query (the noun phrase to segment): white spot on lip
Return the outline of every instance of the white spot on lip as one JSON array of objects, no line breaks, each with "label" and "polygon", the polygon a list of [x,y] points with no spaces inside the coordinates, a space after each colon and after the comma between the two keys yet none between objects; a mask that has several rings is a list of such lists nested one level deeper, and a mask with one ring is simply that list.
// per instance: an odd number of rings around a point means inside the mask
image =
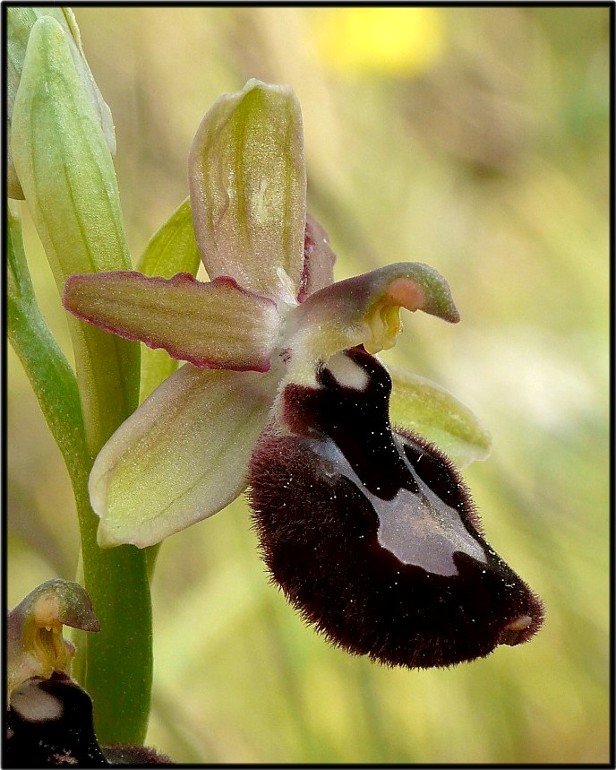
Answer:
[{"label": "white spot on lip", "polygon": [[357,391],[365,392],[370,380],[369,374],[342,351],[333,355],[327,362],[326,367],[340,386],[350,388]]},{"label": "white spot on lip", "polygon": [[24,684],[14,689],[10,697],[10,705],[23,719],[29,722],[38,722],[56,720],[63,715],[63,705],[58,698],[46,692],[32,682],[25,682]]}]

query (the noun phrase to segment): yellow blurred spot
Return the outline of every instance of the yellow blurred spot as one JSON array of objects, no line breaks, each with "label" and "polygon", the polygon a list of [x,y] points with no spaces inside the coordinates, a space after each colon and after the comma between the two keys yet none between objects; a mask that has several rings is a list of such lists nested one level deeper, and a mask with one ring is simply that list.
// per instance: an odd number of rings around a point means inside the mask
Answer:
[{"label": "yellow blurred spot", "polygon": [[431,7],[372,8],[351,8],[330,10],[317,17],[319,27],[315,37],[319,53],[324,65],[341,72],[356,73],[372,72],[386,74],[414,75],[429,68],[438,61],[444,49],[444,29],[443,16],[440,9]]},{"label": "yellow blurred spot", "polygon": [[393,347],[402,328],[400,317],[400,306],[389,304],[385,302],[379,301],[367,316],[366,319],[370,332],[371,337],[363,342],[364,346],[367,352],[373,354]]}]

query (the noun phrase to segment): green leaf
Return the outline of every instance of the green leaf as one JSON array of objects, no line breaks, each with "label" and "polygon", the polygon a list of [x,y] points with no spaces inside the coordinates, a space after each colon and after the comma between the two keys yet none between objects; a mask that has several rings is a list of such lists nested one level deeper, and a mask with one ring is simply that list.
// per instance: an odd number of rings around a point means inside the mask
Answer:
[{"label": "green leaf", "polygon": [[464,467],[474,461],[486,459],[490,454],[491,441],[488,433],[483,429],[478,420],[472,412],[443,388],[427,379],[387,364],[392,378],[392,390],[390,402],[390,419],[393,425],[409,429],[425,438],[436,445],[460,467]]}]

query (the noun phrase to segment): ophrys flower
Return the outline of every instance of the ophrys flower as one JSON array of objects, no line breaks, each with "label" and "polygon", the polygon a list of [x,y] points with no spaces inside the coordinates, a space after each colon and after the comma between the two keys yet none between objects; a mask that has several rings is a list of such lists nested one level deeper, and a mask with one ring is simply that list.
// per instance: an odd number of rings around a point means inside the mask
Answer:
[{"label": "ophrys flower", "polygon": [[[322,227],[306,213],[306,181],[299,105],[291,89],[250,81],[241,92],[221,97],[209,111],[197,133],[189,159],[190,200],[197,243],[211,282],[204,283],[183,272],[168,280],[126,271],[73,276],[66,283],[64,305],[80,318],[122,336],[165,349],[171,356],[189,362],[163,382],[109,440],[95,462],[89,486],[93,505],[100,517],[99,542],[105,547],[127,542],[144,547],[222,509],[251,483],[257,523],[270,569],[295,604],[336,642],[390,663],[437,666],[485,654],[500,642],[517,643],[532,634],[541,621],[541,606],[523,583],[489,548],[478,531],[478,520],[450,462],[414,433],[393,433],[389,423],[389,377],[371,354],[392,346],[401,329],[400,308],[423,311],[455,323],[459,318],[446,281],[431,267],[418,263],[400,263],[333,283],[334,256]],[[398,571],[404,587],[430,582],[429,605],[450,597],[430,619],[414,597],[401,613],[423,614],[418,624],[397,626],[409,644],[405,653],[397,638],[395,654],[385,641],[392,627],[391,603],[379,619],[378,602],[369,608],[344,564],[355,555],[345,520],[354,532],[368,508],[377,516],[359,534],[382,569]],[[415,405],[415,423],[421,423],[435,397],[441,406],[433,425],[458,439],[470,457],[486,456],[488,440],[468,410],[427,381],[406,374],[394,382]],[[334,532],[336,543],[322,552],[328,561],[313,564],[284,544],[291,536],[320,549],[311,538],[329,542]],[[467,642],[439,655],[437,651],[452,628],[469,636]],[[382,620],[376,632],[360,643],[351,641],[363,633],[355,619],[363,612],[367,623]],[[299,591],[288,584],[289,573],[274,566],[287,559],[301,570]],[[447,626],[447,616],[459,595],[467,621]],[[468,601],[477,582],[483,584],[485,603]],[[339,494],[337,477],[356,488],[361,494]],[[339,597],[329,589],[337,574],[345,584]],[[379,485],[394,484],[386,493]]]}]

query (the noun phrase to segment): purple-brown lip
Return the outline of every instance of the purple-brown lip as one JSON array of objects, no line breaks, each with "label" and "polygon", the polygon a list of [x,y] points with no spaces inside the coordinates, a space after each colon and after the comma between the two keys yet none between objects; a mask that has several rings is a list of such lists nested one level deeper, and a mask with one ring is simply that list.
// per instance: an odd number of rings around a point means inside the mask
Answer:
[{"label": "purple-brown lip", "polygon": [[264,558],[273,577],[295,607],[333,642],[353,653],[367,655],[385,664],[419,668],[446,666],[488,655],[498,644],[517,645],[529,640],[542,625],[542,604],[523,581],[485,542],[471,496],[453,465],[439,450],[413,434],[391,428],[388,412],[391,378],[376,359],[358,347],[346,352],[348,367],[325,367],[317,374],[317,387],[289,384],[284,388],[281,420],[263,432],[251,462],[251,504]]}]

